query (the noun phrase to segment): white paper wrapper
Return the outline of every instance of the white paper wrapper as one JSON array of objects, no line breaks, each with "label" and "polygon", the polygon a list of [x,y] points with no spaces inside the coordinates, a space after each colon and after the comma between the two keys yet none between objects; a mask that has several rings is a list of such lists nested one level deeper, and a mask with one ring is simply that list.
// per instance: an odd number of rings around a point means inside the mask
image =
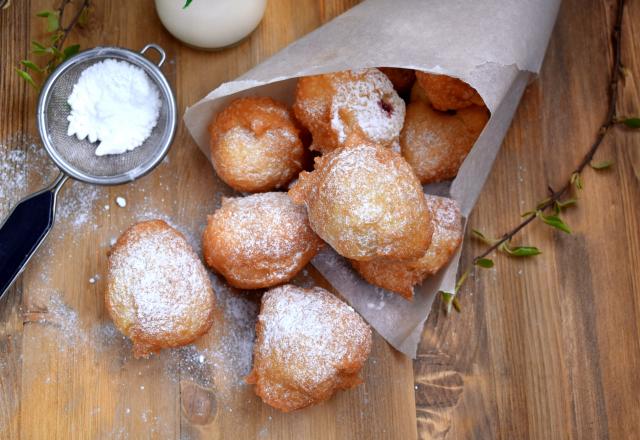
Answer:
[{"label": "white paper wrapper", "polygon": [[[291,104],[296,80],[300,76],[377,66],[410,68],[455,76],[472,85],[484,99],[493,114],[453,182],[425,187],[426,192],[449,196],[458,201],[465,219],[476,202],[528,81],[539,71],[561,0],[367,0],[297,41],[234,81],[222,84],[204,98],[186,110],[184,120],[188,129],[205,155],[209,155],[207,126],[215,114],[222,110],[231,100],[243,96],[269,96]],[[415,357],[422,330],[438,290],[453,291],[459,259],[460,250],[447,267],[416,289],[415,301],[409,302],[397,295],[369,285],[360,278],[343,258],[327,248],[311,262],[361,315],[395,348],[411,357]]]}]

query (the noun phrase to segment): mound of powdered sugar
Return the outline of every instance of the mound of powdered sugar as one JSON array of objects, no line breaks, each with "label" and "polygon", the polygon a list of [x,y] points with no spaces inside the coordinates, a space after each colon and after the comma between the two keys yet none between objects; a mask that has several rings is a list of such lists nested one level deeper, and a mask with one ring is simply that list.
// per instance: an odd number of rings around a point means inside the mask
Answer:
[{"label": "mound of powdered sugar", "polygon": [[99,156],[110,154],[119,154],[140,146],[148,138],[158,119],[161,103],[157,88],[142,69],[127,62],[113,59],[107,59],[92,65],[82,72],[68,99],[71,110],[69,119],[68,136],[76,135],[79,140],[87,138],[91,142],[101,141],[94,153]]}]

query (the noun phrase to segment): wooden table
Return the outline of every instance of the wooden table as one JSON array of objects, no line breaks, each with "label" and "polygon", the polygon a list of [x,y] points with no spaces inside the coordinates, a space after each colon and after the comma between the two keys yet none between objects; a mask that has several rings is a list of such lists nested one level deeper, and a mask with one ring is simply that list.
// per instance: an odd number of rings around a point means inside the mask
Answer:
[{"label": "wooden table", "polygon": [[[216,364],[208,370],[187,358],[190,352],[164,353],[146,361],[133,361],[127,344],[110,326],[102,306],[102,292],[106,253],[112,239],[138,218],[158,217],[170,219],[196,244],[205,217],[230,190],[224,188],[181,125],[169,158],[152,174],[128,186],[95,189],[75,182],[62,191],[60,218],[44,248],[0,305],[0,438],[394,438],[540,438],[640,438],[640,334],[636,321],[640,313],[640,224],[637,207],[640,202],[640,135],[616,128],[597,157],[616,160],[613,169],[603,172],[587,171],[578,207],[565,213],[574,233],[568,236],[537,223],[526,229],[518,241],[539,246],[544,254],[526,261],[496,256],[496,267],[469,281],[459,297],[464,311],[447,318],[434,306],[414,366],[377,337],[362,387],[341,394],[321,406],[285,416],[262,404],[246,386],[239,385]],[[559,186],[589,145],[605,111],[613,1],[567,0],[562,6],[540,79],[529,86],[469,225],[496,236],[518,222],[519,214],[544,197],[547,184]],[[163,30],[149,1],[97,1],[87,30],[71,38],[83,46],[112,45],[139,48],[152,41],[167,49],[170,61],[164,69],[177,92],[180,112],[222,81],[233,78],[354,4],[351,0],[270,0],[264,22],[248,40],[229,50],[214,53],[195,51],[180,44]],[[41,37],[45,23],[33,14],[52,5],[50,0],[15,0],[0,16],[0,184],[0,213],[4,214],[19,197],[39,187],[56,173],[37,145],[34,117],[36,93],[16,77],[13,66],[27,55],[30,40]],[[622,114],[640,113],[638,74],[640,70],[640,3],[630,2],[624,22],[623,62],[632,72],[623,84],[619,109]],[[212,353],[223,353],[230,336],[221,325],[198,346],[218,347]],[[465,246],[463,258],[467,263],[482,248],[470,240]],[[321,281],[311,268],[301,281]],[[127,198],[126,209],[113,203],[117,195]],[[229,292],[229,304],[238,299]]]}]

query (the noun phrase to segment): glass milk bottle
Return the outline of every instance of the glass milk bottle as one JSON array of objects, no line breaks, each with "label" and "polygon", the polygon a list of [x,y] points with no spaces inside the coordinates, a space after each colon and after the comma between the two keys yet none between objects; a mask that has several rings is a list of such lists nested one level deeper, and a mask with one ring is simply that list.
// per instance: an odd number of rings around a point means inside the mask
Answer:
[{"label": "glass milk bottle", "polygon": [[220,49],[235,44],[250,34],[259,24],[264,14],[267,0],[190,0],[155,0],[156,11],[165,28],[176,38],[191,46],[207,49]]}]

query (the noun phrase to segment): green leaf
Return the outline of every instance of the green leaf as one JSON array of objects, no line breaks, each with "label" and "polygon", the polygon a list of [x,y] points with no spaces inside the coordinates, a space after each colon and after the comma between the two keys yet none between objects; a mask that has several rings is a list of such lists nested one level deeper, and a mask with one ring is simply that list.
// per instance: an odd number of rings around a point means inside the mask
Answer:
[{"label": "green leaf", "polygon": [[490,238],[486,237],[483,233],[476,229],[472,229],[471,231],[473,236],[488,245],[493,245],[497,240]]},{"label": "green leaf", "polygon": [[602,170],[610,168],[614,163],[613,161],[609,160],[599,162],[595,163],[591,162],[588,164],[595,170]]},{"label": "green leaf", "polygon": [[506,253],[511,256],[518,257],[526,257],[533,256],[541,254],[541,251],[537,247],[531,246],[519,246],[511,247],[505,242],[500,246],[500,250],[504,251]]},{"label": "green leaf", "polygon": [[450,293],[451,292],[440,291],[442,298],[443,304],[443,308],[446,314],[450,314],[452,306],[459,314],[461,311],[461,307],[457,299],[454,294]]},{"label": "green leaf", "polygon": [[84,27],[87,25],[88,21],[89,10],[88,7],[84,7],[84,8],[80,14],[79,18],[77,24],[78,22],[79,27]]},{"label": "green leaf", "polygon": [[36,41],[32,41],[31,44],[32,49],[32,53],[37,54],[41,54],[46,53],[46,47],[40,43]]},{"label": "green leaf", "polygon": [[19,76],[29,83],[30,85],[36,89],[37,89],[37,86],[35,82],[29,73],[23,70],[17,69],[18,68],[15,69]]},{"label": "green leaf", "polygon": [[516,247],[510,248],[509,254],[513,256],[520,257],[524,257],[535,256],[541,254],[541,251],[537,247],[531,246],[518,246]]},{"label": "green leaf", "polygon": [[66,47],[63,51],[63,60],[65,60],[75,55],[79,52],[80,48],[80,44],[77,44]]},{"label": "green leaf", "polygon": [[622,121],[626,126],[633,129],[637,129],[640,128],[640,118],[634,117],[632,118],[627,118]]},{"label": "green leaf", "polygon": [[456,312],[460,313],[461,311],[461,307],[459,303],[457,298],[455,297],[454,297],[451,302],[453,306],[453,307],[456,311]]},{"label": "green leaf", "polygon": [[583,185],[582,180],[580,173],[576,172],[574,172],[571,176],[570,183],[572,184],[579,190],[583,189]]},{"label": "green leaf", "polygon": [[455,296],[468,277],[471,269],[467,269],[460,277],[457,281],[453,293],[444,291],[438,292],[442,295],[443,307],[447,316],[450,312],[452,306],[458,312],[462,311],[460,305],[455,297]]},{"label": "green leaf", "polygon": [[78,17],[78,26],[83,27],[85,27],[89,21],[89,6],[86,6],[80,13],[80,17]]},{"label": "green leaf", "polygon": [[59,19],[57,13],[53,14],[51,14],[46,17],[47,19],[47,32],[53,32],[57,31],[60,27]]},{"label": "green leaf", "polygon": [[33,62],[29,60],[21,60],[21,64],[28,69],[41,73],[42,71],[42,69],[37,65]]},{"label": "green leaf", "polygon": [[621,75],[625,78],[627,78],[631,76],[631,71],[630,69],[626,67],[621,65],[620,67],[620,71]]},{"label": "green leaf", "polygon": [[186,8],[191,4],[192,0],[186,0],[184,5],[183,8],[184,9]]},{"label": "green leaf", "polygon": [[470,269],[467,269],[461,276],[456,283],[454,290],[454,293],[458,294],[457,293],[462,286],[466,281],[470,273]]},{"label": "green leaf", "polygon": [[493,260],[486,258],[481,258],[475,261],[475,265],[476,265],[483,268],[491,268],[495,265],[494,264]]},{"label": "green leaf", "polygon": [[561,201],[556,201],[555,204],[559,209],[564,209],[573,205],[577,204],[578,200],[575,198],[571,198]]},{"label": "green leaf", "polygon": [[46,18],[53,14],[55,14],[55,12],[47,10],[44,10],[37,13],[36,12],[36,16]]},{"label": "green leaf", "polygon": [[51,44],[55,44],[56,43],[63,37],[64,33],[65,32],[59,31],[51,34],[50,39]]},{"label": "green leaf", "polygon": [[451,308],[453,299],[454,299],[454,294],[449,292],[441,291],[440,292],[442,299],[443,305],[443,309],[447,315],[450,313]]},{"label": "green leaf", "polygon": [[64,59],[64,54],[59,49],[54,46],[50,46],[52,47],[47,48],[47,53],[51,53],[56,59],[60,60]]},{"label": "green leaf", "polygon": [[553,206],[554,212],[558,215],[560,214],[562,210],[574,205],[577,204],[577,199],[573,198],[572,198],[561,201],[555,201]]},{"label": "green leaf", "polygon": [[571,232],[570,228],[568,227],[558,215],[553,215],[545,216],[542,212],[538,211],[538,217],[545,223],[566,233],[570,234]]}]

